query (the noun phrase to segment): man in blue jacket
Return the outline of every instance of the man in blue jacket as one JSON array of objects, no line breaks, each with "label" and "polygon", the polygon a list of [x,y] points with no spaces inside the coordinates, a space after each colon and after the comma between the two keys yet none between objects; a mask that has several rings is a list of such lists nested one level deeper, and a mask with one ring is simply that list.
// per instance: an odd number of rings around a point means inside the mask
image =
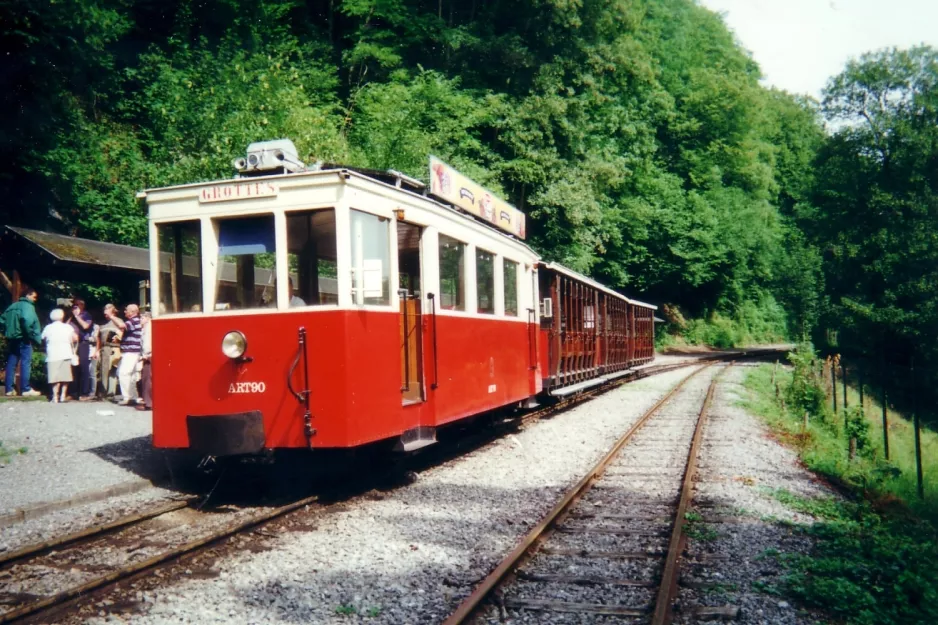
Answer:
[{"label": "man in blue jacket", "polygon": [[38,396],[42,394],[30,388],[30,372],[33,347],[31,342],[41,343],[41,327],[34,307],[38,297],[36,290],[30,288],[19,300],[7,308],[0,318],[0,331],[7,339],[9,353],[6,368],[5,392],[7,396],[15,396],[14,383],[17,362],[20,366],[20,384],[23,396]]}]

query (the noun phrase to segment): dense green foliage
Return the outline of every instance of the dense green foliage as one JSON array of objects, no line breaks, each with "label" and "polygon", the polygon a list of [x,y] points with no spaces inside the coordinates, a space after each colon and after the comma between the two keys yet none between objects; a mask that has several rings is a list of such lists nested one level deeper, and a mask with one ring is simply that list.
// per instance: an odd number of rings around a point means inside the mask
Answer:
[{"label": "dense green foliage", "polygon": [[788,570],[786,588],[806,605],[820,608],[850,623],[859,625],[922,624],[934,623],[938,617],[938,578],[932,565],[938,553],[934,526],[925,522],[911,523],[908,519],[876,511],[868,502],[854,503],[831,499],[806,499],[780,490],[774,496],[795,510],[818,517],[818,523],[796,528],[815,539],[815,550],[809,555],[781,553],[777,556]]},{"label": "dense green foliage", "polygon": [[655,301],[673,302],[694,317],[722,314],[708,323],[733,326],[716,338],[725,344],[785,334],[785,306],[797,333],[808,327],[816,302],[800,287],[818,263],[780,213],[805,197],[813,151],[824,138],[814,109],[808,102],[758,86],[759,68],[737,44],[719,17],[687,0],[544,1],[260,0],[246,7],[230,0],[135,3],[125,0],[70,0],[54,4],[24,0],[3,5],[3,46],[28,49],[6,76],[9,118],[3,141],[15,159],[10,177],[0,182],[9,198],[3,219],[137,245],[145,243],[145,218],[133,192],[146,187],[229,176],[231,160],[251,141],[287,136],[295,141],[303,159],[394,169],[425,178],[428,153],[434,153],[508,198],[528,214],[532,243],[546,256]]},{"label": "dense green foliage", "polygon": [[930,48],[881,51],[852,62],[828,86],[822,103],[759,86],[759,69],[718,16],[688,0],[258,0],[247,5],[233,0],[170,0],[158,3],[127,0],[17,0],[0,4],[0,41],[7,52],[0,93],[6,106],[0,146],[11,157],[0,177],[0,220],[119,242],[145,245],[145,216],[133,193],[142,188],[228,176],[231,162],[253,140],[293,138],[304,160],[396,169],[426,179],[427,154],[434,153],[512,201],[529,216],[529,241],[544,255],[657,303],[670,303],[669,330],[689,341],[724,345],[767,340],[839,337],[840,348],[873,355],[888,345],[890,357],[934,377],[938,368],[938,270],[936,179],[938,175],[938,53]]},{"label": "dense green foliage", "polygon": [[[918,406],[933,406],[938,378],[938,208],[938,50],[917,48],[906,51],[890,50],[869,54],[849,63],[845,71],[831,80],[825,92],[823,107],[826,116],[836,123],[833,135],[824,143],[816,158],[816,181],[809,201],[796,207],[798,222],[823,255],[823,270],[826,286],[826,304],[821,312],[822,326],[838,330],[838,342],[848,354],[884,355],[897,376],[892,387],[931,391]],[[917,372],[910,376],[909,367],[914,363]]]}]

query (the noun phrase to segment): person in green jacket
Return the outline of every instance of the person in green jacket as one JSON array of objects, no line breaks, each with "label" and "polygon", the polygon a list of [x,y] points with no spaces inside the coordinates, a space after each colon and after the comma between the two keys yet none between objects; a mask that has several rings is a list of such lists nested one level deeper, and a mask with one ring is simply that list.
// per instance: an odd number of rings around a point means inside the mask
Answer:
[{"label": "person in green jacket", "polygon": [[38,298],[37,290],[29,288],[19,300],[7,308],[0,318],[0,332],[7,338],[9,353],[6,369],[5,391],[7,396],[15,396],[14,384],[16,365],[20,365],[20,384],[23,396],[37,396],[41,394],[30,387],[30,372],[33,347],[32,343],[41,343],[41,327],[35,309],[35,303]]}]

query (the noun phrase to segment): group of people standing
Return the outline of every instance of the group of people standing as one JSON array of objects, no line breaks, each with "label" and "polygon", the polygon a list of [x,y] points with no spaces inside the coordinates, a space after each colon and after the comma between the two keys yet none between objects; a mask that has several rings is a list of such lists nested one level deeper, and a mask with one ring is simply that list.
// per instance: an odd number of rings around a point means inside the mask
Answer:
[{"label": "group of people standing", "polygon": [[[82,402],[112,397],[123,405],[135,405],[143,411],[152,408],[150,368],[152,345],[149,313],[141,313],[136,304],[125,306],[123,318],[117,314],[117,308],[109,303],[103,309],[104,322],[97,324],[82,299],[73,299],[70,307],[58,307],[51,310],[49,324],[41,331],[35,305],[38,295],[34,289],[30,289],[0,316],[0,330],[7,339],[9,348],[5,388],[7,396],[15,396],[14,381],[17,364],[20,370],[21,396],[37,396],[41,394],[30,387],[30,368],[33,343],[45,343],[47,373],[51,391],[51,400],[56,403],[68,401],[70,395]],[[142,393],[138,394],[137,379],[141,381]]]}]

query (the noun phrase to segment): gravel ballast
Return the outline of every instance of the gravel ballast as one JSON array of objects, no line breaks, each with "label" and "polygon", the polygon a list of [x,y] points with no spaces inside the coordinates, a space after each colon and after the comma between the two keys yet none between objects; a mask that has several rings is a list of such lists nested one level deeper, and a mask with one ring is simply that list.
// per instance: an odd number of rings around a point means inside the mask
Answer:
[{"label": "gravel ballast", "polygon": [[737,405],[747,392],[742,385],[747,366],[731,367],[716,389],[700,455],[693,507],[703,520],[702,538],[688,538],[687,558],[682,563],[682,582],[705,584],[708,588],[681,588],[679,603],[682,610],[676,613],[675,623],[696,623],[692,610],[698,606],[735,606],[740,609],[736,623],[805,625],[817,622],[817,616],[798,611],[791,602],[775,594],[782,586],[785,573],[771,553],[808,553],[812,546],[809,538],[791,528],[787,523],[811,523],[811,517],[794,512],[775,499],[771,493],[781,488],[805,497],[832,496],[832,492],[801,466],[795,452],[779,444],[762,422]]},{"label": "gravel ballast", "polygon": [[[327,514],[317,521],[315,531],[286,533],[269,540],[270,551],[258,553],[241,552],[214,563],[215,579],[182,580],[136,597],[142,604],[132,616],[135,623],[225,623],[348,623],[351,616],[369,623],[439,623],[584,473],[602,456],[622,433],[673,385],[691,372],[683,369],[629,384],[442,466],[423,471],[417,483],[376,499],[360,498],[343,505],[343,510]],[[89,622],[107,622],[105,615]]]},{"label": "gravel ballast", "polygon": [[[150,447],[151,413],[102,402],[72,402],[56,404],[40,401],[5,401],[0,404],[0,440],[10,449],[26,448],[25,453],[13,455],[6,464],[0,464],[0,516],[33,509],[40,504],[58,502],[128,484],[162,478],[166,471],[164,460]],[[121,513],[134,511],[176,494],[166,490],[149,487],[140,491],[56,511],[0,528],[0,553],[33,542],[47,539],[114,518]]]},{"label": "gravel ballast", "polygon": [[152,477],[155,471],[161,474],[166,471],[150,449],[151,413],[101,402],[69,402],[65,404],[54,404],[38,401],[7,401],[0,404],[0,439],[9,448],[26,447],[26,453],[14,456],[9,463],[0,468],[0,491],[4,495],[0,503],[0,515],[39,502],[70,498],[80,492],[99,489],[135,479]]},{"label": "gravel ballast", "polygon": [[[440,623],[639,416],[691,370],[685,369],[631,383],[444,464],[422,472],[414,485],[356,498],[306,520],[304,531],[261,530],[263,549],[252,538],[238,550],[239,539],[205,570],[201,565],[157,583],[120,589],[69,622],[210,623]],[[764,557],[770,551],[808,553],[811,541],[785,523],[810,523],[812,518],[793,512],[770,495],[780,487],[803,496],[831,495],[830,491],[799,465],[796,454],[777,443],[759,420],[738,407],[746,365],[735,365],[723,376],[716,392],[700,455],[694,507],[713,534],[705,539],[690,538],[681,578],[695,587],[681,587],[677,622],[694,623],[694,607],[734,605],[741,608],[736,623],[814,623],[818,616],[803,613],[782,597],[763,592],[780,586],[784,573],[776,558]],[[101,403],[54,405],[37,402],[0,402],[0,441],[29,449],[0,470],[0,513],[138,479],[160,479],[166,474],[162,460],[150,447],[150,414]],[[179,494],[151,487],[143,491],[65,510],[0,529],[0,552],[153,506]],[[638,468],[629,466],[629,448],[608,474],[623,476],[633,494],[647,498],[641,511],[667,515],[670,497],[648,472],[675,473],[676,463],[666,443],[659,457],[642,458]],[[667,547],[667,537],[598,538],[591,545],[659,551]],[[625,578],[649,576],[649,561],[620,561],[609,571]],[[599,489],[585,499],[601,513],[618,503],[618,488]],[[622,604],[648,601],[647,589],[629,588]],[[584,618],[567,615],[556,622],[627,622],[610,617]],[[515,612],[510,622],[544,622],[545,614]],[[595,593],[588,587],[570,589],[569,601],[587,601]],[[534,563],[547,571],[560,559],[539,554]],[[564,570],[588,573],[596,564],[584,559]],[[532,598],[543,592],[539,582],[525,582]],[[108,615],[113,600],[126,611]],[[577,535],[568,536],[570,546],[580,545]],[[8,506],[8,491],[16,502]]]}]

